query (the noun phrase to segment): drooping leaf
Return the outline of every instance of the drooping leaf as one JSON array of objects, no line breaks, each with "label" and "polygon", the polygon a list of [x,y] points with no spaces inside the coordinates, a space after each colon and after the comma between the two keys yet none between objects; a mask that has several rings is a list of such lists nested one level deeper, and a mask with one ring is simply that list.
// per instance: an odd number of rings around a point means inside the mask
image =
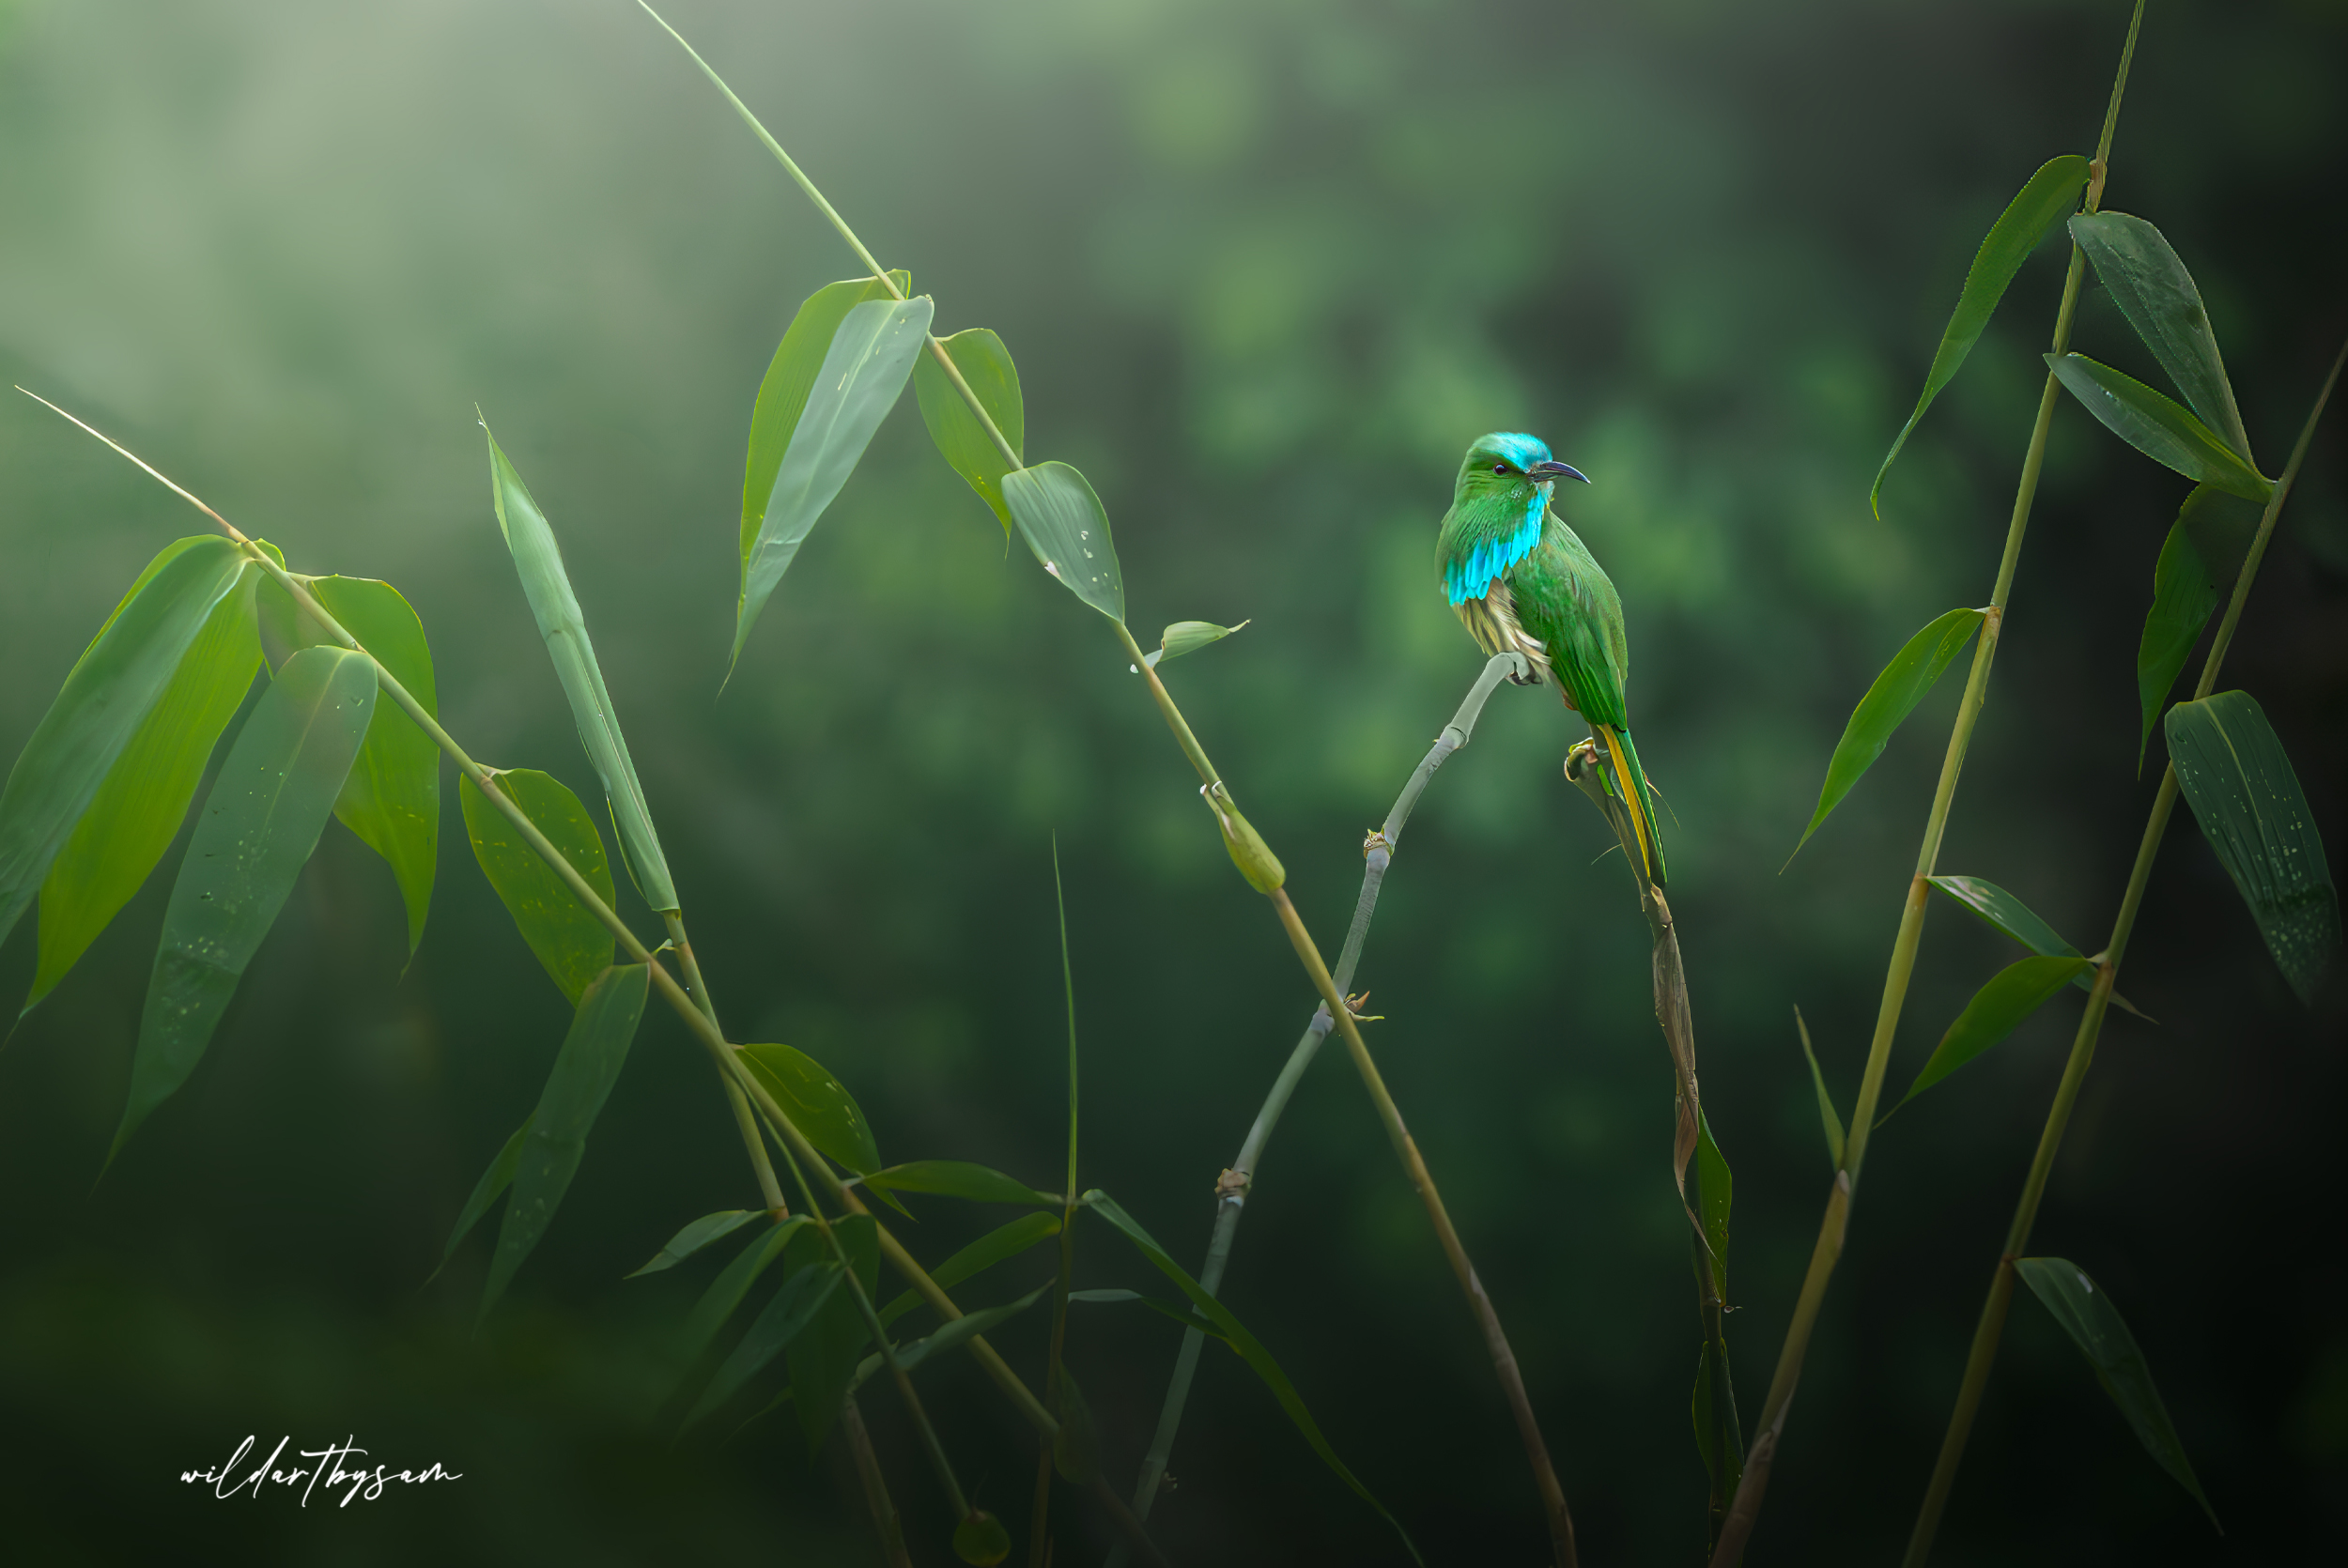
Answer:
[{"label": "drooping leaf", "polygon": [[2078,155],[2062,155],[2038,168],[2000,216],[1979,247],[1931,365],[1919,401],[1884,459],[1870,492],[1871,507],[1880,515],[1879,495],[1885,474],[1936,396],[1953,379],[1979,338],[2014,277],[2050,229],[2074,209],[2090,173],[2087,160]]},{"label": "drooping leaf", "polygon": [[512,1192],[486,1284],[478,1318],[485,1319],[545,1233],[582,1160],[588,1135],[626,1059],[649,991],[649,965],[630,964],[608,968],[583,993],[531,1121],[512,1182]]},{"label": "drooping leaf", "polygon": [[38,913],[39,964],[23,1009],[29,1011],[58,983],[125,903],[137,892],[184,823],[208,761],[251,685],[262,657],[246,592],[231,592],[217,602],[162,693],[113,763],[40,883]]},{"label": "drooping leaf", "polygon": [[1006,474],[1002,482],[1003,494],[1023,537],[1046,571],[1091,607],[1121,623],[1126,616],[1121,573],[1104,508],[1082,473],[1067,464],[1049,462]]},{"label": "drooping leaf", "polygon": [[740,1047],[743,1059],[805,1137],[821,1152],[855,1173],[869,1177],[881,1167],[874,1137],[857,1103],[842,1084],[811,1056],[781,1044],[752,1044]]},{"label": "drooping leaf", "polygon": [[1337,1457],[1283,1371],[1264,1347],[1217,1299],[1204,1289],[1151,1237],[1149,1234],[1104,1191],[1097,1189],[1086,1192],[1082,1201],[1128,1237],[1152,1265],[1181,1290],[1197,1311],[1219,1329],[1224,1339],[1266,1385],[1288,1416],[1323,1463],[1396,1530],[1416,1561],[1423,1561],[1407,1531]]},{"label": "drooping leaf", "polygon": [[791,1274],[751,1324],[704,1388],[683,1424],[688,1429],[718,1408],[793,1343],[832,1299],[845,1276],[836,1262],[826,1259]]},{"label": "drooping leaf", "polygon": [[1219,1340],[1227,1339],[1221,1329],[1186,1305],[1126,1289],[1094,1289],[1070,1292],[1070,1302],[1104,1304],[1136,1302],[1185,1327]]},{"label": "drooping leaf", "polygon": [[679,906],[645,799],[550,526],[483,421],[491,460],[494,508],[534,617],[573,714],[581,743],[605,789],[624,862],[647,903],[657,912],[674,912]]},{"label": "drooping leaf", "polygon": [[2146,618],[2139,646],[2138,667],[2142,720],[2138,770],[2164,704],[2210,617],[2235,580],[2263,511],[2254,503],[2202,484],[2190,493],[2164,543],[2155,572],[2155,601]]},{"label": "drooping leaf", "polygon": [[2085,957],[2034,956],[2009,964],[1978,991],[1948,1030],[1906,1095],[1892,1110],[1896,1110],[2008,1036],[2058,992],[2094,967]]},{"label": "drooping leaf", "polygon": [[225,537],[197,536],[176,541],[151,561],[73,668],[16,761],[0,798],[0,941],[11,931],[106,776],[172,681],[218,605],[247,582],[248,561]]},{"label": "drooping leaf", "polygon": [[1729,1226],[1733,1199],[1733,1174],[1708,1129],[1708,1119],[1699,1111],[1699,1137],[1697,1152],[1701,1218],[1716,1293],[1724,1304],[1728,1299],[1726,1284]]},{"label": "drooping leaf", "polygon": [[2055,1257],[2030,1257],[2016,1260],[2016,1271],[2078,1345],[2149,1454],[2201,1505],[2214,1527],[2224,1532],[2196,1477],[2156,1389],[2144,1356],[2109,1296],[2071,1261]]},{"label": "drooping leaf", "polygon": [[[1008,534],[1012,518],[999,483],[1012,468],[931,352],[918,357],[913,377],[920,413],[939,453],[997,515]],[[1024,453],[1024,410],[1017,371],[999,337],[989,329],[970,329],[941,340],[940,344],[1014,453]]]},{"label": "drooping leaf", "polygon": [[[982,1271],[1021,1253],[1059,1233],[1059,1216],[1048,1213],[1029,1213],[1012,1221],[957,1252],[930,1272],[935,1283],[942,1289],[948,1289]],[[923,1303],[916,1292],[908,1288],[878,1313],[884,1324],[890,1323]]]},{"label": "drooping leaf", "polygon": [[[407,910],[410,956],[422,940],[435,878],[440,802],[439,746],[397,703],[378,700],[364,741],[335,806],[335,816],[390,865]],[[414,609],[393,586],[380,580],[335,576],[302,579],[322,607],[370,653],[436,718],[437,690],[428,642]],[[273,578],[263,581],[258,593],[264,623],[284,646],[294,649],[328,643],[327,634]]]},{"label": "drooping leaf", "polygon": [[[576,1006],[587,986],[613,961],[614,936],[520,836],[515,825],[466,776],[459,779],[460,807],[476,859],[530,946],[569,1002]],[[558,780],[538,770],[502,770],[492,780],[610,906],[615,899],[614,885],[596,824],[578,797]]]},{"label": "drooping leaf", "polygon": [[[2042,957],[2082,958],[2081,950],[2065,940],[2017,898],[1986,879],[1969,876],[1934,875],[1927,879],[1931,884],[1999,931]],[[2075,976],[2071,983],[2081,992],[2093,991],[2093,971],[2092,967]],[[2139,1017],[2146,1016],[2115,992],[2111,1003]]]},{"label": "drooping leaf", "polygon": [[1049,1283],[1011,1302],[968,1313],[947,1322],[926,1337],[896,1347],[894,1353],[900,1366],[909,1372],[926,1361],[965,1344],[971,1339],[988,1333],[1003,1322],[1034,1305],[1052,1290]]},{"label": "drooping leaf", "polygon": [[1145,656],[1145,662],[1153,668],[1164,662],[1200,649],[1231,635],[1251,623],[1245,620],[1236,625],[1226,627],[1204,622],[1187,621],[1168,625],[1162,634],[1161,646]]},{"label": "drooping leaf", "polygon": [[737,1210],[715,1212],[687,1223],[646,1264],[625,1277],[630,1279],[670,1268],[747,1223],[761,1217],[762,1211]]},{"label": "drooping leaf", "polygon": [[811,1223],[805,1215],[794,1215],[757,1234],[724,1268],[698,1299],[679,1333],[676,1347],[678,1361],[689,1370],[758,1279],[800,1231]]},{"label": "drooping leaf", "polygon": [[[828,284],[803,301],[770,361],[755,401],[749,438],[738,542],[738,558],[747,562],[764,518],[786,449],[807,406],[810,393],[842,320],[854,306],[868,301],[888,301],[892,296],[878,279],[871,276]],[[909,273],[899,269],[890,273],[899,292],[910,294]]]},{"label": "drooping leaf", "polygon": [[2155,225],[2132,215],[2107,210],[2072,216],[2068,227],[2115,302],[2201,421],[2230,445],[2248,467],[2256,465],[2202,300],[2187,269]]},{"label": "drooping leaf", "polygon": [[728,667],[737,661],[752,626],[810,531],[846,483],[881,422],[897,400],[927,337],[933,304],[926,296],[904,300],[875,299],[851,305],[832,335],[777,467],[757,527],[744,546],[736,630]]},{"label": "drooping leaf", "polygon": [[1797,1007],[1796,1014],[1800,1042],[1812,1074],[1823,1130],[1833,1167],[1839,1171],[1842,1166],[1846,1141],[1844,1127],[1827,1087],[1803,1019]]},{"label": "drooping leaf", "polygon": [[511,1185],[534,1118],[534,1111],[504,1143],[473,1188],[450,1233],[440,1260],[432,1277],[436,1278],[453,1257],[459,1244]]},{"label": "drooping leaf", "polygon": [[1985,617],[1979,609],[1958,608],[1942,614],[1910,638],[1877,678],[1855,709],[1833,753],[1813,818],[1797,846],[1796,854],[1884,749],[1891,737],[1973,636]]},{"label": "drooping leaf", "polygon": [[974,1201],[1057,1207],[1062,1204],[1060,1196],[1041,1192],[988,1167],[958,1161],[926,1161],[906,1163],[873,1172],[862,1178],[862,1185],[873,1188],[955,1197]]},{"label": "drooping leaf", "polygon": [[2271,953],[2302,1003],[2311,1006],[2314,991],[2342,945],[2340,906],[2320,835],[2288,757],[2258,702],[2238,689],[2175,705],[2167,714],[2164,730],[2180,789],[2211,845],[2248,906]]},{"label": "drooping leaf", "polygon": [[374,669],[363,656],[338,648],[306,649],[286,662],[249,716],[206,799],[171,896],[144,1008],[128,1100],[107,1159],[110,1164],[135,1130],[194,1069],[243,973],[315,848],[372,715],[378,690]]},{"label": "drooping leaf", "polygon": [[[843,1288],[834,1292],[786,1348],[795,1408],[812,1458],[838,1416],[869,1339],[868,1326],[851,1290]],[[833,1222],[833,1233],[854,1268],[856,1279],[868,1299],[876,1288],[878,1253],[877,1226],[868,1216],[850,1215]],[[785,1267],[793,1275],[813,1267],[837,1265],[822,1237],[811,1226],[793,1238],[786,1250]]]},{"label": "drooping leaf", "polygon": [[2263,504],[2272,493],[2272,484],[2180,404],[2124,373],[2076,353],[2044,356],[2057,377],[2104,425],[2149,457],[2195,481]]}]

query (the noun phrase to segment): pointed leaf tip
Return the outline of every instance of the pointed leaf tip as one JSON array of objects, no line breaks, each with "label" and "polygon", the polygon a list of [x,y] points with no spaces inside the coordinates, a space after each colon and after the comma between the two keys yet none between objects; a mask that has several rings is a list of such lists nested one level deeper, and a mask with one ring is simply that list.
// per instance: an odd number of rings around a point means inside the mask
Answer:
[{"label": "pointed leaf tip", "polygon": [[1088,605],[1121,624],[1125,618],[1125,599],[1120,565],[1105,511],[1096,493],[1078,470],[1064,463],[1049,462],[1007,473],[1002,482],[1004,495],[1022,535],[1043,569]]},{"label": "pointed leaf tip", "polygon": [[1796,854],[1887,746],[1892,736],[1968,643],[1985,617],[1978,608],[1955,608],[1942,614],[1910,638],[1881,671],[1854,710],[1836,746],[1814,814],[1795,850]]},{"label": "pointed leaf tip", "polygon": [[[917,355],[913,376],[918,403],[926,426],[939,453],[999,518],[1008,535],[1013,522],[999,482],[1012,469],[932,351]],[[969,329],[937,342],[1015,454],[1024,449],[1024,409],[1017,370],[998,336],[989,329]]]},{"label": "pointed leaf tip", "polygon": [[2074,352],[2043,356],[2054,375],[2108,429],[2155,461],[2193,480],[2262,504],[2271,496],[2274,485],[2186,409],[2159,392],[2113,368]]}]

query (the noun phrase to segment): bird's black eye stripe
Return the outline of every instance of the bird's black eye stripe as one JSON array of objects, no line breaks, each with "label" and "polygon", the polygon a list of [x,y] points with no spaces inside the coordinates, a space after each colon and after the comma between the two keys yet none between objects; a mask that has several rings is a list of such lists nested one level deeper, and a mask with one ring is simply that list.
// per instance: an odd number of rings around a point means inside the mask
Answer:
[{"label": "bird's black eye stripe", "polygon": [[1508,465],[1504,462],[1494,463],[1491,471],[1496,474],[1505,474],[1510,471]]}]

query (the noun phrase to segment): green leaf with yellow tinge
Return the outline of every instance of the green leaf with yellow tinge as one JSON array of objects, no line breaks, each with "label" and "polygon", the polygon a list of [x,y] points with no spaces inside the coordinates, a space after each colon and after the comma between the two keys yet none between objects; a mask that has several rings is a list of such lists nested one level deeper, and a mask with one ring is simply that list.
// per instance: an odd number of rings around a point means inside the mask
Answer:
[{"label": "green leaf with yellow tinge", "polygon": [[861,1109],[845,1087],[814,1059],[786,1045],[765,1043],[741,1046],[742,1059],[802,1133],[819,1151],[858,1175],[870,1176],[882,1167],[875,1142]]},{"label": "green leaf with yellow tinge", "polygon": [[[913,376],[918,403],[925,423],[940,454],[998,516],[1008,533],[1013,521],[1000,482],[1012,469],[933,353],[923,352],[916,361]],[[1025,430],[1022,395],[1016,368],[998,336],[989,329],[969,329],[939,341],[940,345],[1015,454],[1023,450]]]}]

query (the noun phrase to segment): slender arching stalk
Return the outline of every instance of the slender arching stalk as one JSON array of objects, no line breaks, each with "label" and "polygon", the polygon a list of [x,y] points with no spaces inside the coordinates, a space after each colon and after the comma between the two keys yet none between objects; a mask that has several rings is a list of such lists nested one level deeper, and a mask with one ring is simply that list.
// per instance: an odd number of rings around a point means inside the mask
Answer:
[{"label": "slender arching stalk", "polygon": [[[1984,702],[2007,604],[2043,466],[2060,383],[2051,371],[2045,381],[2012,510],[1997,577],[1934,795],[1916,865],[1908,887],[1841,1165],[1828,1197],[1817,1239],[1761,1411],[1746,1468],[1712,1559],[1713,1568],[1735,1568],[1757,1515],[1817,1314],[1837,1262],[1920,944],[1930,884],[1964,759]],[[2108,104],[2085,197],[2085,210],[2097,210],[2105,186],[2112,141],[2143,12],[2143,0],[2137,1]],[[2052,335],[2051,351],[2059,356],[2065,350],[2086,261],[2074,242]]]},{"label": "slender arching stalk", "polygon": [[[2016,1282],[2016,1265],[2024,1253],[2075,1103],[2094,1054],[2120,968],[2179,789],[2173,762],[2164,772],[2113,927],[2000,1255],[1970,1347],[1962,1383],[1903,1561],[1904,1568],[1924,1568],[2000,1345]],[[2348,355],[2345,344],[2321,388],[2281,477],[2267,502],[2193,693],[2197,701],[2212,692],[2273,530]]]}]

